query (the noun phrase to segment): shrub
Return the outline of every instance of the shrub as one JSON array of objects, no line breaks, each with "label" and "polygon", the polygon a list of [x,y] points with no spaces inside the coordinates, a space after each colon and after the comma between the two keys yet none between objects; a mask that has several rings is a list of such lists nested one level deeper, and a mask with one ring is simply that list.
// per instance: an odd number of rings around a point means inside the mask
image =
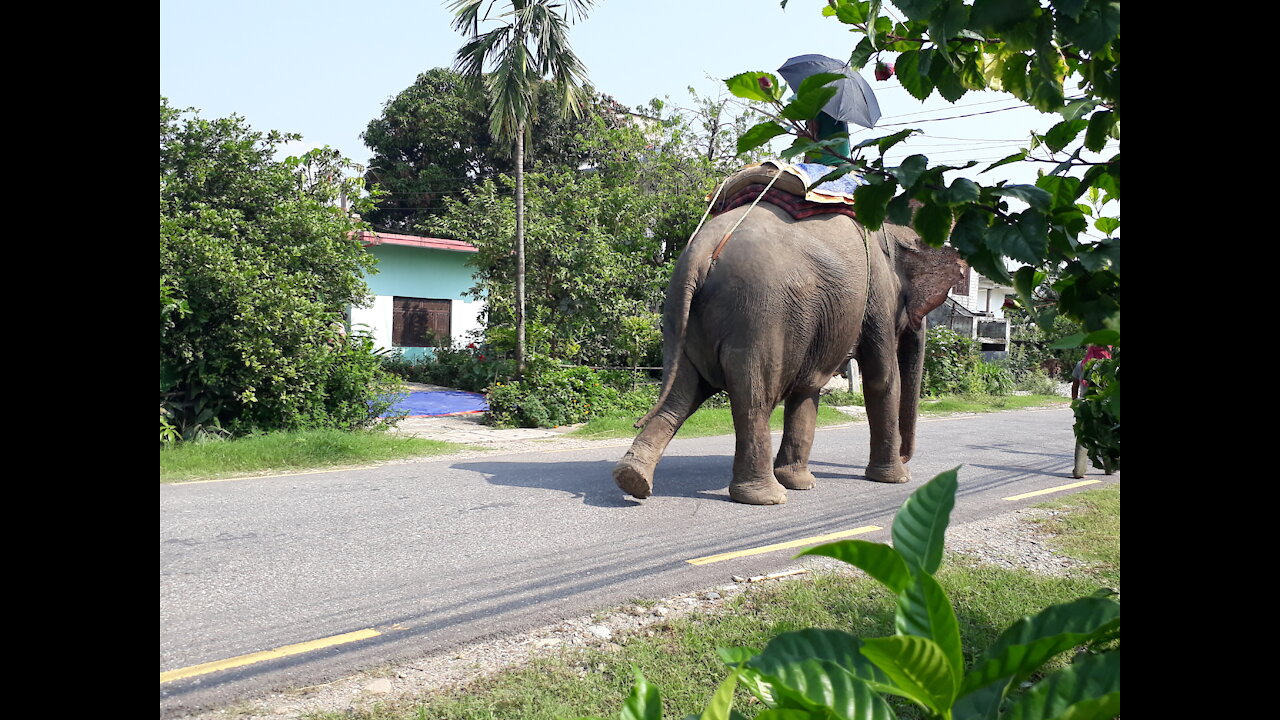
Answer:
[{"label": "shrub", "polygon": [[651,382],[636,384],[634,389],[621,391],[617,402],[613,410],[622,414],[641,416],[648,412],[658,400],[660,393],[660,384]]},{"label": "shrub", "polygon": [[927,330],[922,393],[931,396],[946,394],[975,394],[985,392],[985,385],[978,373],[978,366],[981,362],[977,342],[959,335],[948,327],[936,326]]},{"label": "shrub", "polygon": [[592,416],[613,409],[618,405],[620,394],[617,389],[603,383],[597,372],[585,367],[577,367],[533,370],[532,364],[520,381],[494,383],[487,391],[489,408],[486,422],[502,427],[553,427],[584,422]]},{"label": "shrub", "polygon": [[1041,373],[1059,381],[1070,380],[1072,369],[1083,356],[1083,348],[1053,348],[1053,344],[1060,339],[1081,332],[1080,325],[1062,316],[1056,316],[1052,329],[1047,331],[1025,318],[1020,322],[1016,312],[1009,317],[1012,324],[1010,349],[1003,363],[1021,383],[1027,374]]},{"label": "shrub", "polygon": [[1115,347],[1111,359],[1095,359],[1087,365],[1085,379],[1089,383],[1082,388],[1081,396],[1072,405],[1076,421],[1074,429],[1078,442],[1086,448],[1091,462],[1109,472],[1120,470],[1120,405],[1119,348]]},{"label": "shrub", "polygon": [[1059,385],[1057,381],[1040,369],[1026,374],[1015,380],[1015,389],[1039,395],[1053,395],[1059,393]]},{"label": "shrub", "polygon": [[837,390],[821,395],[819,399],[820,404],[835,406],[864,406],[865,402],[864,395],[860,392],[853,392],[841,390]]},{"label": "shrub", "polygon": [[341,179],[350,164],[327,147],[281,161],[273,159],[279,145],[298,136],[254,132],[238,117],[209,121],[184,115],[160,98],[160,361],[162,438],[306,428],[348,428],[372,423],[379,413],[370,405],[384,389],[385,378],[370,342],[340,333],[344,309],[367,298],[363,276],[375,263],[351,232],[363,226],[336,205],[340,193],[356,189]]},{"label": "shrub", "polygon": [[470,343],[463,345],[459,343],[451,346],[436,347],[433,355],[427,355],[415,361],[406,359],[398,353],[384,361],[384,367],[390,372],[408,381],[438,385],[473,392],[482,392],[500,378],[506,378],[514,374],[515,366],[514,361],[500,356],[485,345]]},{"label": "shrub", "polygon": [[[719,656],[732,670],[711,698],[702,718],[728,719],[742,716],[731,707],[739,684],[766,708],[757,717],[774,719],[859,718],[890,720],[898,714],[885,695],[902,697],[923,709],[926,717],[995,720],[1002,718],[1110,718],[1120,714],[1120,605],[1110,589],[1047,609],[1014,622],[966,670],[958,617],[946,593],[934,576],[943,558],[943,542],[957,487],[957,469],[941,474],[914,492],[896,513],[891,530],[894,546],[851,539],[815,547],[800,553],[834,558],[858,567],[898,595],[894,636],[862,639],[842,630],[807,629],[777,634],[762,650],[718,649]],[[636,670],[636,682],[621,711],[622,718],[662,718],[661,694]],[[1067,653],[1074,654],[1066,667],[1046,672],[1047,663]]]},{"label": "shrub", "polygon": [[978,342],[961,336],[946,326],[936,326],[929,329],[926,336],[926,351],[922,384],[922,395],[935,396],[950,394],[963,395],[1009,395],[1015,390],[1015,376],[1003,362],[989,363],[981,359]]},{"label": "shrub", "polygon": [[1015,388],[1015,382],[1014,377],[1010,371],[996,364],[980,361],[975,368],[975,374],[982,386],[981,392],[985,394],[1002,396],[1012,394]]}]

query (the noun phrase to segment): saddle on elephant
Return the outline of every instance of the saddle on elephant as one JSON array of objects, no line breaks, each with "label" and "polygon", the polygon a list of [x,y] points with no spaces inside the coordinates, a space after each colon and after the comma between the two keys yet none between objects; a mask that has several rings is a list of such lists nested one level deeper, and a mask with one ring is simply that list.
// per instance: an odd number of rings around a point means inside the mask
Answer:
[{"label": "saddle on elephant", "polygon": [[[855,187],[866,183],[862,178],[852,173],[812,187],[813,183],[833,170],[831,166],[813,163],[795,164],[772,160],[745,166],[722,182],[707,199],[711,201],[706,214],[718,215],[743,205],[765,201],[786,211],[796,220],[822,214],[843,214],[857,221],[853,207]],[[723,237],[712,253],[711,260],[715,263],[737,227],[736,223]]]},{"label": "saddle on elephant", "polygon": [[768,160],[746,166],[726,179],[706,198],[712,202],[709,213],[717,215],[742,205],[762,201],[775,205],[785,210],[796,220],[819,214],[834,213],[843,214],[856,219],[853,208],[855,188],[866,183],[856,174],[849,174],[832,181],[828,181],[810,189],[810,185],[834,169],[830,166],[813,163],[793,164],[775,160]]}]

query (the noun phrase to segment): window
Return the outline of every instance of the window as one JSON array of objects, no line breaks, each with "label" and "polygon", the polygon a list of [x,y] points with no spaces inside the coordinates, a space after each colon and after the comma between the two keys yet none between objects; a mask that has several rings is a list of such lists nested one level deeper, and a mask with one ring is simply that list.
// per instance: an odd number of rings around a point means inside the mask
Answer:
[{"label": "window", "polygon": [[451,341],[451,300],[428,299],[394,296],[392,332],[392,345],[399,347],[425,347],[448,346]]}]

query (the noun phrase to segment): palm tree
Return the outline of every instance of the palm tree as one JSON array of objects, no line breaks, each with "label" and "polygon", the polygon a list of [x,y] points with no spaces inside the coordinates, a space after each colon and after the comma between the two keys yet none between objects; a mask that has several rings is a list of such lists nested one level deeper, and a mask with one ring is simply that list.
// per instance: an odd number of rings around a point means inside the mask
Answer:
[{"label": "palm tree", "polygon": [[[454,14],[453,28],[471,37],[456,53],[455,69],[476,80],[483,78],[490,98],[491,116],[490,128],[493,136],[514,141],[516,193],[516,264],[517,372],[522,374],[525,367],[525,322],[524,183],[524,146],[535,95],[541,86],[548,85],[565,95],[562,107],[569,113],[580,113],[583,94],[581,86],[587,82],[586,69],[568,44],[568,18],[561,14],[561,8],[567,7],[571,18],[582,19],[594,0],[510,0],[507,11],[490,18],[496,0],[452,0],[448,7]],[[497,26],[481,35],[481,22],[497,22]],[[486,76],[484,72],[486,64],[492,64],[492,71]]]}]

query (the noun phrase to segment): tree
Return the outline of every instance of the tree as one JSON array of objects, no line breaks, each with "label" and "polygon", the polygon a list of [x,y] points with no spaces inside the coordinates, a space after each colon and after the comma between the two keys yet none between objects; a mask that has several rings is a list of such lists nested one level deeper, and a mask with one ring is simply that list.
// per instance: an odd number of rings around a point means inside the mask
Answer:
[{"label": "tree", "polygon": [[[528,264],[541,270],[527,288],[528,352],[589,365],[656,365],[661,363],[660,317],[666,285],[675,261],[696,228],[716,183],[722,179],[733,156],[708,159],[704,122],[711,112],[687,111],[656,100],[614,124],[601,116],[584,135],[584,150],[599,161],[591,168],[568,167],[526,174],[528,214],[526,249]],[[514,271],[512,265],[515,212],[512,178],[501,176],[445,200],[447,210],[426,225],[433,234],[464,240],[480,249],[470,262],[476,269],[477,285],[471,293],[486,299],[486,340],[491,347],[506,353],[515,347]],[[712,107],[721,116],[720,141],[732,147],[736,139],[735,123],[729,120],[722,100]]]},{"label": "tree", "polygon": [[[364,226],[340,206],[341,198],[357,195],[355,181],[343,179],[352,164],[326,147],[280,161],[274,159],[277,147],[299,135],[254,132],[237,116],[209,121],[176,109],[160,98],[160,273],[161,284],[160,359],[162,419],[188,439],[215,427],[232,433],[313,427],[353,428],[369,423],[382,411],[377,403],[383,375],[369,339],[347,337],[339,330],[347,306],[365,300],[369,292],[362,275],[373,271],[374,262],[351,232]],[[364,200],[355,199],[356,209],[364,209]]]},{"label": "tree", "polygon": [[[373,153],[365,177],[368,186],[378,185],[386,192],[378,207],[363,216],[374,227],[394,232],[418,233],[426,222],[443,211],[445,197],[460,197],[462,191],[515,170],[511,143],[496,140],[490,129],[489,102],[485,91],[454,70],[435,68],[419,75],[413,84],[386,102],[381,116],[371,121],[361,137]],[[603,118],[607,126],[615,126],[627,110],[606,95],[590,93],[581,115],[565,115],[562,96],[552,92],[535,93],[536,107],[531,126],[527,170],[552,171],[564,168],[574,169],[596,161],[584,137],[594,131],[596,118]]]},{"label": "tree", "polygon": [[[565,111],[579,113],[582,86],[586,81],[586,70],[568,44],[568,22],[559,9],[563,5],[553,0],[510,0],[510,11],[495,18],[498,27],[480,34],[480,23],[487,20],[496,0],[453,0],[449,7],[455,12],[454,29],[472,36],[457,53],[456,66],[465,74],[478,81],[483,76],[489,93],[491,116],[490,129],[495,136],[513,140],[515,149],[516,237],[516,349],[517,373],[523,373],[525,358],[524,153],[526,136],[535,102],[535,92],[542,86],[538,81],[547,80],[563,95]],[[583,17],[592,0],[569,0],[567,4],[572,17]],[[494,72],[484,77],[484,67],[492,61]]]}]

